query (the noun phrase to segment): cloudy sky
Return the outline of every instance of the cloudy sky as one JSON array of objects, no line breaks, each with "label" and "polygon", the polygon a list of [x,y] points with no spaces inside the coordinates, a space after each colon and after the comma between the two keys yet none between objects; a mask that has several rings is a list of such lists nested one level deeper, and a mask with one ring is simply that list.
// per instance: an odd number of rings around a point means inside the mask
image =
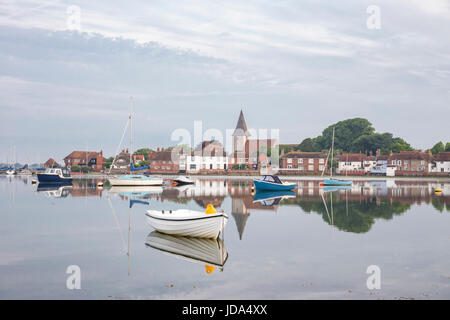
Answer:
[{"label": "cloudy sky", "polygon": [[[224,130],[235,126],[240,109],[244,110],[248,126],[252,128],[279,128],[281,143],[297,143],[307,137],[315,137],[331,123],[353,117],[366,117],[379,132],[389,131],[405,139],[417,148],[427,149],[440,140],[450,141],[448,126],[450,115],[450,0],[322,1],[245,1],[239,0],[209,1],[32,1],[0,0],[0,104],[1,124],[0,163],[10,159],[15,148],[17,160],[24,162],[44,161],[50,156],[60,160],[74,149],[103,150],[107,156],[114,154],[126,123],[130,102],[130,95],[134,97],[135,119],[134,141],[137,147],[172,146],[171,135],[176,128],[185,128],[193,132],[194,120],[203,120],[203,129],[214,128]],[[368,28],[373,12],[366,9],[375,4],[380,10],[380,29]]]}]

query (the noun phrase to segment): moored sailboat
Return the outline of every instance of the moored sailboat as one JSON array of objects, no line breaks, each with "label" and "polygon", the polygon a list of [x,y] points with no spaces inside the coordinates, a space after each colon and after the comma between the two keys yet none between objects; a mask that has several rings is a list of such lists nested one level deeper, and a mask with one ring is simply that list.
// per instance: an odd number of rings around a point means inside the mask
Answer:
[{"label": "moored sailboat", "polygon": [[333,161],[334,147],[335,127],[333,127],[332,143],[331,148],[331,157],[330,172],[330,176],[328,179],[324,179],[322,184],[320,185],[325,186],[348,186],[352,185],[352,181],[337,179],[333,178]]},{"label": "moored sailboat", "polygon": [[[145,168],[136,168],[133,166],[132,137],[132,102],[131,102],[129,119],[130,131],[130,165],[129,164],[130,173],[125,175],[119,176],[114,176],[108,179],[110,185],[115,186],[159,186],[163,185],[163,179],[158,177],[152,177],[142,174],[132,174],[133,171],[139,170],[143,170]],[[109,172],[110,173],[116,159],[112,162]]]}]

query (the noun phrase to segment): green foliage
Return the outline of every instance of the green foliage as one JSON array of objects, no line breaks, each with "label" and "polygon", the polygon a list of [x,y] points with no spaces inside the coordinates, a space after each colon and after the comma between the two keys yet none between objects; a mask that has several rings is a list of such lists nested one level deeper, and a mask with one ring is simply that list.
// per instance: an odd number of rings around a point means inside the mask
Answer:
[{"label": "green foliage", "polygon": [[450,152],[450,142],[447,142],[445,146],[445,150],[443,151],[447,152]]},{"label": "green foliage", "polygon": [[135,165],[136,168],[140,167],[144,167],[149,165],[149,161],[145,160],[141,160],[137,165]]},{"label": "green foliage", "polygon": [[139,149],[133,154],[138,155],[144,155],[144,159],[147,160],[148,160],[149,153],[152,151],[150,148],[142,148],[140,149]]},{"label": "green foliage", "polygon": [[107,159],[104,164],[105,166],[105,168],[110,168],[111,165],[114,160],[114,157],[111,157],[107,158]]},{"label": "green foliage", "polygon": [[80,166],[74,165],[73,167],[72,165],[70,171],[73,172],[78,172],[87,173],[92,171],[92,168],[88,166]]},{"label": "green foliage", "polygon": [[293,147],[289,145],[279,145],[279,153],[280,155],[283,149],[285,153],[285,154],[290,152],[293,151]]},{"label": "green foliage", "polygon": [[232,166],[232,170],[246,170],[248,169],[248,165],[244,164],[235,164],[233,165]]},{"label": "green foliage", "polygon": [[441,142],[436,143],[431,149],[431,153],[434,155],[435,155],[440,152],[444,152],[446,148],[444,146],[443,142],[439,141]]},{"label": "green foliage", "polygon": [[293,149],[296,151],[308,152],[312,152],[316,151],[313,144],[313,139],[309,138],[306,138],[298,145]]},{"label": "green foliage", "polygon": [[379,147],[382,154],[388,154],[391,150],[395,153],[402,151],[409,151],[413,150],[409,143],[398,137],[394,138],[392,133],[376,133],[372,125],[367,119],[359,118],[354,118],[338,122],[326,128],[321,135],[313,139],[309,138],[303,140],[295,149],[307,152],[315,151],[317,152],[330,149],[332,141],[333,126],[335,129],[335,140],[334,149],[343,152],[359,153],[360,151],[367,154],[372,152],[374,155]]},{"label": "green foliage", "polygon": [[322,135],[314,139],[313,145],[315,150],[319,151],[331,148],[332,141],[333,127],[335,128],[335,139],[334,148],[341,149],[347,152],[352,149],[351,148],[354,140],[359,137],[365,135],[370,135],[374,133],[374,129],[371,124],[367,119],[359,118],[354,118],[341,121],[326,128],[322,133]]}]

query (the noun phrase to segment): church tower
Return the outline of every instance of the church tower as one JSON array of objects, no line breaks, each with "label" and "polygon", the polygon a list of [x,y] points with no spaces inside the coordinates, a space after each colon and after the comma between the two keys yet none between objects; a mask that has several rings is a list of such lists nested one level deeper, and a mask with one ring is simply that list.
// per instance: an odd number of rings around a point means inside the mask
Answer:
[{"label": "church tower", "polygon": [[245,146],[250,136],[250,134],[247,129],[247,127],[243,113],[243,111],[241,110],[237,124],[234,132],[232,136],[233,136],[233,153],[235,152],[240,153],[244,153],[245,151]]}]

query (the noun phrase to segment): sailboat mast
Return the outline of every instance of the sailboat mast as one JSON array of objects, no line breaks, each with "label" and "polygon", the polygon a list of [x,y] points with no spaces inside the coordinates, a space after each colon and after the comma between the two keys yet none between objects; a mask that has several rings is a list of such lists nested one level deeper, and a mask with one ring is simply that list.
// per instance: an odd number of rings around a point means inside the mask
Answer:
[{"label": "sailboat mast", "polygon": [[129,118],[130,120],[130,151],[129,149],[130,155],[130,172],[131,174],[132,162],[132,152],[133,148],[132,143],[132,115],[133,101],[133,97],[131,97],[130,114]]},{"label": "sailboat mast", "polygon": [[333,127],[332,143],[331,150],[331,162],[330,169],[331,167],[330,173],[330,177],[332,177],[333,173],[333,162],[334,146],[335,129],[335,127]]}]

